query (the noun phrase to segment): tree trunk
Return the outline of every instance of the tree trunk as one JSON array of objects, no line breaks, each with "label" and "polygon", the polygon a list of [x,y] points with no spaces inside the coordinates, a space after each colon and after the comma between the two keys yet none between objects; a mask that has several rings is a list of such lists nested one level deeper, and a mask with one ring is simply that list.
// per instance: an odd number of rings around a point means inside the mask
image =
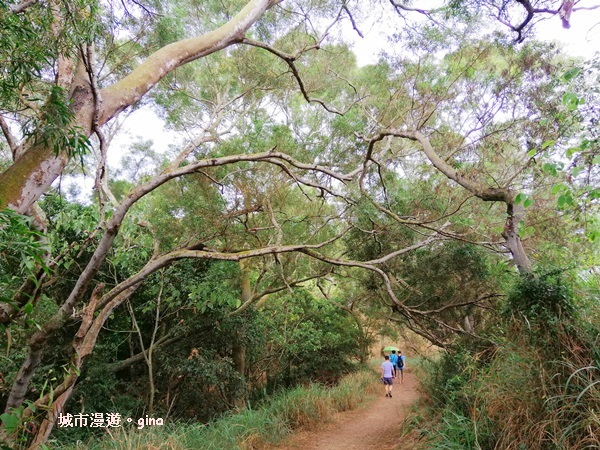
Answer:
[{"label": "tree trunk", "polygon": [[425,154],[432,164],[448,178],[454,181],[473,194],[484,201],[495,202],[497,201],[505,203],[507,207],[507,214],[503,237],[505,238],[506,244],[520,273],[524,274],[530,272],[532,268],[531,264],[523,247],[518,232],[518,227],[524,213],[522,205],[515,205],[515,195],[508,187],[500,188],[491,188],[470,179],[464,177],[439,156],[432,146],[428,138],[419,131],[410,132],[398,131],[392,131],[387,134],[410,139],[419,142]]},{"label": "tree trunk", "polygon": [[516,205],[512,202],[507,203],[507,217],[505,227],[502,236],[505,238],[507,247],[511,253],[515,264],[521,274],[525,274],[531,272],[532,268],[531,263],[524,249],[518,233],[518,227],[523,215],[523,209],[521,205]]},{"label": "tree trunk", "polygon": [[[182,40],[165,46],[152,54],[127,76],[110,86],[94,92],[83,63],[79,64],[70,87],[71,109],[74,115],[72,126],[79,127],[82,134],[90,136],[95,126],[101,126],[125,109],[138,101],[163,78],[179,66],[221,50],[243,39],[245,32],[277,1],[263,0],[250,0],[239,13],[228,22],[217,29],[198,37]],[[44,143],[35,144],[31,138],[21,155],[4,173],[0,174],[0,209],[8,207],[22,214],[26,213],[29,209],[61,174],[69,159],[65,148],[57,156],[51,145]]]},{"label": "tree trunk", "polygon": [[469,313],[464,314],[463,322],[463,326],[464,330],[468,333],[473,334],[475,333],[474,324],[474,320],[473,316]]},{"label": "tree trunk", "polygon": [[74,388],[74,384],[73,384],[56,399],[50,408],[39,429],[32,443],[29,448],[29,450],[39,450],[40,446],[45,443],[48,439],[60,414],[64,411],[64,405],[70,397]]},{"label": "tree trunk", "polygon": [[[236,405],[239,408],[244,408],[246,401],[246,350],[245,339],[243,330],[238,329],[235,334],[233,344],[233,358],[235,370],[236,370],[242,379],[244,384],[244,395],[240,396],[236,399]],[[242,260],[239,262],[240,272],[241,298],[241,304],[247,303],[252,296],[252,291],[250,277],[249,260]]]},{"label": "tree trunk", "polygon": [[122,218],[115,215],[113,219],[113,226],[109,228],[102,238],[90,262],[79,278],[73,290],[61,307],[31,338],[27,356],[21,367],[13,384],[6,406],[6,410],[19,407],[23,401],[34,373],[40,362],[48,342],[55,332],[63,326],[69,320],[75,307],[85,293],[104,260],[106,254],[112,245]]},{"label": "tree trunk", "polygon": [[49,339],[55,331],[61,328],[66,322],[69,316],[64,315],[60,310],[39,330],[35,332],[30,341],[28,353],[24,362],[23,362],[11,389],[9,397],[6,406],[6,412],[10,412],[11,408],[18,408],[22,403],[28,390],[30,382],[36,369],[39,365],[43,354]]}]

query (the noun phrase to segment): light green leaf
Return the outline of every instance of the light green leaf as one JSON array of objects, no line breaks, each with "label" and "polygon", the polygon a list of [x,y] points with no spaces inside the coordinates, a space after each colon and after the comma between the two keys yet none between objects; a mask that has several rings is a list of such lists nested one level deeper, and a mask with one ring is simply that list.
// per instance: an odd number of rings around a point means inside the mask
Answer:
[{"label": "light green leaf", "polygon": [[569,111],[573,111],[577,109],[578,105],[580,104],[580,100],[576,94],[568,92],[569,93],[565,93],[562,99],[562,103],[566,106]]},{"label": "light green leaf", "polygon": [[548,140],[543,143],[541,149],[542,147],[542,151],[543,150],[555,144],[556,141],[554,140]]},{"label": "light green leaf", "polygon": [[531,226],[527,226],[522,228],[519,230],[519,236],[523,238],[526,237],[533,236],[535,233],[535,228]]},{"label": "light green leaf", "polygon": [[557,203],[559,207],[561,207],[570,206],[574,204],[573,199],[569,192],[568,194],[561,194],[558,198]]},{"label": "light green leaf", "polygon": [[553,176],[557,176],[558,172],[555,164],[548,163],[544,163],[542,167],[542,170],[547,173]]},{"label": "light green leaf", "polygon": [[580,68],[572,68],[568,70],[567,70],[563,76],[563,79],[568,82],[569,81],[570,81],[578,75],[580,74],[581,70]]},{"label": "light green leaf", "polygon": [[557,183],[552,187],[551,192],[554,195],[564,191],[568,191],[568,186],[563,183]]},{"label": "light green leaf", "polygon": [[525,201],[527,198],[528,197],[527,194],[521,193],[520,193],[516,195],[515,200],[515,204],[517,204],[517,205]]},{"label": "light green leaf", "polygon": [[12,433],[17,427],[19,423],[19,419],[17,415],[15,414],[7,413],[3,413],[5,414],[0,415],[0,419],[8,432],[8,433]]}]

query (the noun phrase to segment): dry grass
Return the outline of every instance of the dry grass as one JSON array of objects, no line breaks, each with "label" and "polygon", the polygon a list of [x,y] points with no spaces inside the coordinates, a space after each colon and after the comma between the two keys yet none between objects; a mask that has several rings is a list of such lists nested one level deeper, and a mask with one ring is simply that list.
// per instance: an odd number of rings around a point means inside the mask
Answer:
[{"label": "dry grass", "polygon": [[344,378],[337,386],[328,389],[319,385],[297,388],[286,392],[275,398],[267,405],[259,410],[247,410],[226,417],[208,426],[199,424],[156,427],[146,427],[140,430],[120,428],[110,434],[110,438],[78,445],[74,447],[62,447],[77,450],[145,450],[149,449],[162,450],[185,450],[189,449],[218,450],[258,450],[281,441],[290,432],[297,429],[310,430],[332,420],[336,412],[355,408],[362,404],[378,387],[373,381],[373,372],[357,372]]},{"label": "dry grass", "polygon": [[554,450],[577,450],[600,449],[600,368],[594,359],[592,345],[580,342],[570,342],[565,334],[560,336],[567,341],[553,344],[565,350],[550,361],[544,348],[537,348],[524,342],[507,343],[499,347],[488,364],[474,363],[462,372],[447,379],[448,387],[444,390],[432,390],[447,397],[441,402],[429,397],[430,415],[420,420],[415,427],[420,436],[428,438],[427,449]]}]

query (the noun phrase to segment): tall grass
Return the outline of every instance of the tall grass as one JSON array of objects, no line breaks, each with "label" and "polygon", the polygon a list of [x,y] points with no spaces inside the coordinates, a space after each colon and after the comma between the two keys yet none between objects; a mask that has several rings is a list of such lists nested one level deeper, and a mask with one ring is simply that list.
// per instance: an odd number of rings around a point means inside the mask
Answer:
[{"label": "tall grass", "polygon": [[504,305],[500,322],[490,329],[495,344],[483,346],[475,340],[462,340],[438,362],[432,364],[423,384],[430,405],[429,414],[419,425],[423,435],[429,436],[428,449],[553,450],[571,450],[600,449],[600,324],[592,319],[598,317],[597,296],[584,301],[574,295],[571,285],[564,280],[559,271],[538,275],[529,275],[518,280]]},{"label": "tall grass", "polygon": [[149,426],[139,430],[134,428],[118,428],[100,441],[83,443],[62,449],[91,450],[176,450],[193,449],[214,450],[250,450],[262,448],[269,444],[276,444],[292,431],[298,429],[309,429],[331,420],[336,412],[349,410],[358,407],[378,389],[376,377],[372,371],[365,370],[344,377],[336,387],[328,388],[316,384],[287,391],[275,397],[261,408],[256,410],[246,410],[228,415],[208,425],[196,424],[173,424],[160,427]]},{"label": "tall grass", "polygon": [[593,362],[590,352],[579,348],[573,353],[564,352],[552,360],[546,360],[544,351],[519,341],[502,343],[484,363],[479,355],[473,353],[469,362],[463,354],[447,354],[444,362],[437,362],[430,366],[423,383],[430,408],[428,417],[420,419],[422,434],[431,438],[427,448],[433,450],[497,450],[571,450],[600,449],[600,367]]}]

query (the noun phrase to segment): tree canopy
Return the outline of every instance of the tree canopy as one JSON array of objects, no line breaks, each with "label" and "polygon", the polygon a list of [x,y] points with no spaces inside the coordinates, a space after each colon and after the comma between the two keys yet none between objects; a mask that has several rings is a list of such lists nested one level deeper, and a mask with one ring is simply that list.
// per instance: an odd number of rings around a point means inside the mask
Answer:
[{"label": "tree canopy", "polygon": [[[3,133],[0,184],[0,321],[8,364],[0,394],[5,411],[0,438],[31,449],[47,441],[58,416],[75,396],[97,412],[107,407],[106,398],[91,399],[95,390],[109,396],[139,373],[146,387],[127,387],[119,407],[173,410],[180,417],[207,420],[260,394],[312,378],[327,380],[340,375],[322,370],[329,354],[346,353],[336,370],[342,371],[368,355],[375,327],[402,326],[444,349],[466,338],[486,346],[513,279],[536,277],[539,269],[575,269],[597,277],[599,226],[598,58],[583,61],[562,53],[555,44],[534,40],[535,22],[557,15],[567,27],[573,15],[595,7],[567,1],[449,1],[427,11],[414,2],[248,1],[52,2],[2,2],[2,75],[0,81],[0,123]],[[180,139],[163,153],[153,148],[152,131],[128,148],[121,148],[115,138],[127,113],[141,106],[152,109]],[[377,13],[396,28],[388,47],[373,64],[360,65],[351,42]],[[61,185],[70,179],[89,179],[94,189],[72,197]],[[519,314],[529,310],[511,300],[506,304]],[[116,172],[107,161],[122,157]],[[130,400],[142,391],[148,394],[143,400]],[[194,396],[181,397],[195,385]]]}]

